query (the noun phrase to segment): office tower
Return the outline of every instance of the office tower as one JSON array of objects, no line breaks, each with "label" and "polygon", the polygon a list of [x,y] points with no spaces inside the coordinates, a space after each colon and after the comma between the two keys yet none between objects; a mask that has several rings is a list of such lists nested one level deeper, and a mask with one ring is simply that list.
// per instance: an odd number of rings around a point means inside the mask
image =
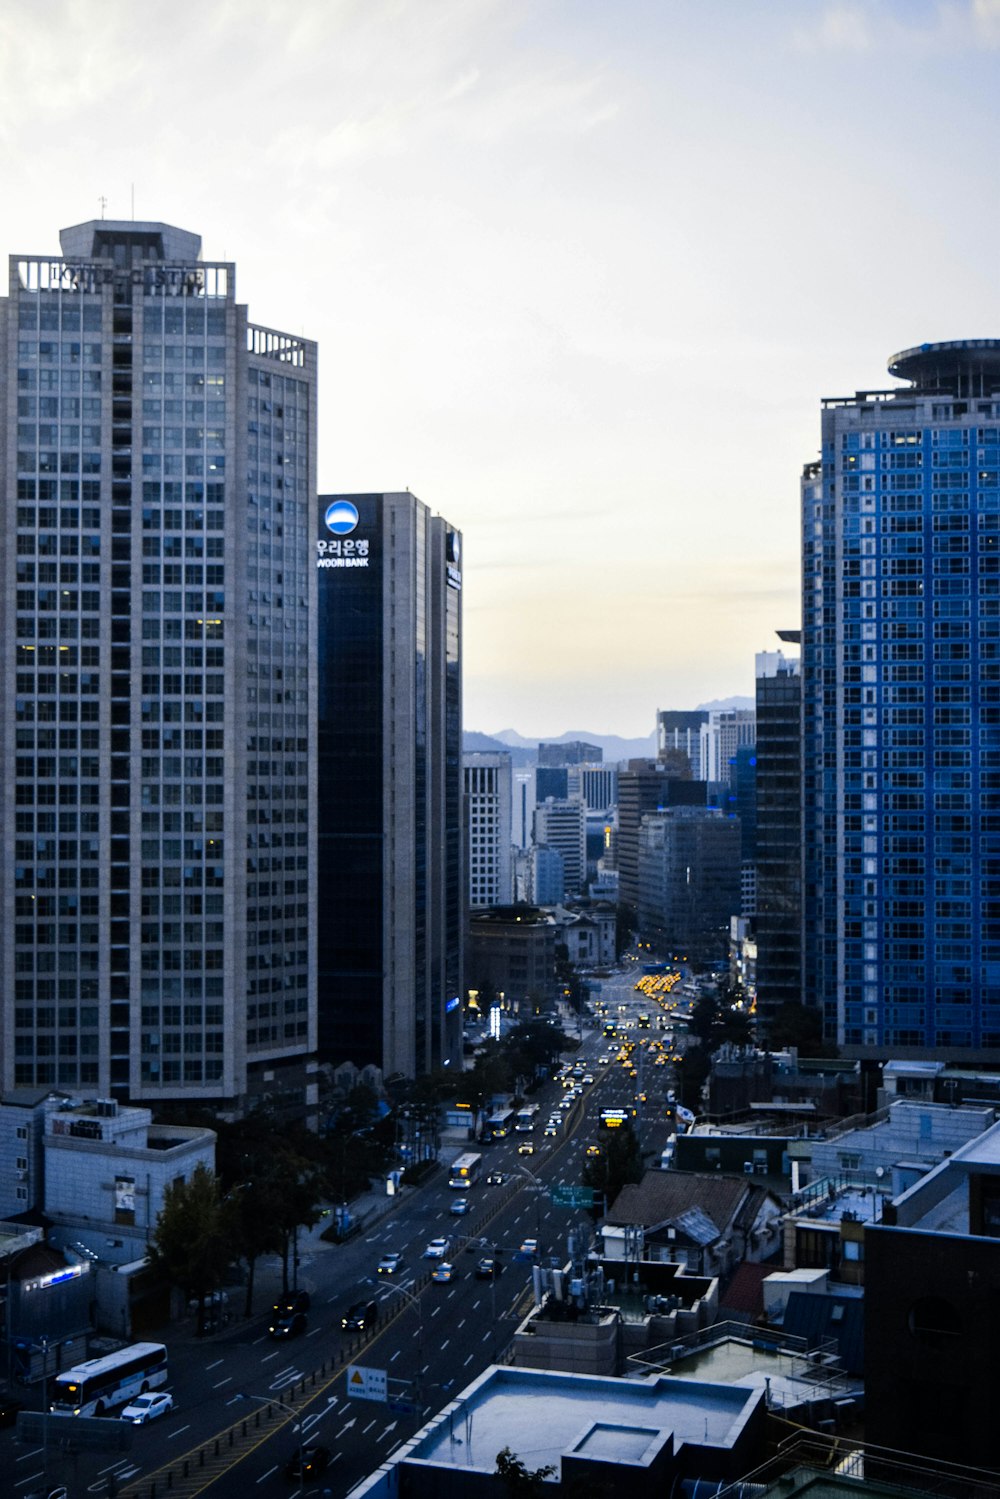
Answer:
[{"label": "office tower", "polygon": [[311,669],[315,591],[311,507],[315,490],[316,345],[251,323],[236,297],[234,264],[201,260],[199,236],[162,223],[101,220],[62,231],[60,256],[11,256],[8,297],[0,302],[5,400],[0,471],[6,529],[0,693],[3,736],[0,968],[3,998],[1,1086],[55,1086],[137,1100],[201,1099],[237,1111],[263,1097],[305,1107],[308,1057],[315,1047],[313,805],[315,697]]},{"label": "office tower", "polygon": [[616,847],[619,876],[619,901],[626,906],[636,907],[639,899],[638,870],[639,831],[643,815],[674,805],[706,806],[706,782],[677,779],[674,770],[654,761],[632,760],[618,775],[618,830]]},{"label": "office tower", "polygon": [[888,370],[907,385],[822,402],[822,460],[805,468],[802,486],[803,544],[802,691],[803,695],[804,995],[821,1006],[828,1034],[857,1056],[915,1052],[975,1056],[1000,1047],[1000,339],[922,345],[892,357]]},{"label": "office tower", "polygon": [[537,763],[539,767],[562,767],[581,764],[600,764],[603,760],[603,748],[583,741],[567,741],[565,742],[541,742],[538,747]]},{"label": "office tower", "polygon": [[[763,1026],[783,1004],[800,1002],[802,981],[801,884],[801,680],[798,659],[787,659],[780,650],[756,655],[756,779],[757,959],[756,972],[758,1016]],[[799,632],[783,632],[783,638],[798,641]]]},{"label": "office tower", "polygon": [[548,798],[536,805],[534,820],[534,842],[536,847],[545,846],[557,852],[563,860],[564,890],[567,895],[580,895],[583,891],[586,871],[585,810],[583,802],[578,798],[559,800]]},{"label": "office tower", "polygon": [[540,845],[532,848],[530,867],[531,875],[528,897],[531,903],[540,906],[560,905],[566,897],[566,880],[563,856],[557,850],[546,845]]},{"label": "office tower", "polygon": [[640,935],[664,950],[682,951],[694,961],[710,962],[726,956],[730,919],[740,908],[740,822],[713,809],[677,805],[641,818],[638,853],[638,926]]},{"label": "office tower", "polygon": [[740,821],[741,896],[739,914],[746,918],[753,918],[756,912],[757,890],[756,861],[757,843],[757,758],[755,746],[744,745],[739,748],[730,762],[730,784],[724,800],[724,807],[728,815],[735,815]]},{"label": "office tower", "polygon": [[510,904],[513,897],[511,826],[512,765],[510,753],[470,753],[463,754],[466,813],[466,838],[468,873],[468,903],[470,908]]},{"label": "office tower", "polygon": [[707,722],[700,728],[700,750],[702,775],[704,780],[728,787],[731,782],[731,766],[738,750],[743,747],[753,745],[756,737],[755,714],[753,709],[710,710]]},{"label": "office tower", "polygon": [[408,492],[321,496],[319,504],[318,705],[318,892],[323,921],[318,933],[318,1014],[320,1058],[376,1065],[386,1075],[416,1076],[459,1059],[465,916],[461,728],[461,599],[460,534]]},{"label": "office tower", "polygon": [[597,766],[579,765],[567,769],[567,795],[581,797],[589,812],[604,813],[616,807],[618,797],[617,766]]},{"label": "office tower", "polygon": [[708,709],[690,710],[658,710],[656,728],[657,738],[657,756],[662,762],[670,751],[679,752],[687,757],[690,767],[690,777],[695,780],[706,779],[701,770],[701,746],[700,733],[702,726],[708,722]]},{"label": "office tower", "polygon": [[530,846],[534,807],[536,799],[534,786],[535,770],[529,767],[519,767],[512,770],[512,817],[511,832],[513,845],[521,850]]},{"label": "office tower", "polygon": [[535,771],[535,798],[537,802],[543,802],[550,797],[562,801],[568,796],[568,769],[563,766],[538,766]]}]

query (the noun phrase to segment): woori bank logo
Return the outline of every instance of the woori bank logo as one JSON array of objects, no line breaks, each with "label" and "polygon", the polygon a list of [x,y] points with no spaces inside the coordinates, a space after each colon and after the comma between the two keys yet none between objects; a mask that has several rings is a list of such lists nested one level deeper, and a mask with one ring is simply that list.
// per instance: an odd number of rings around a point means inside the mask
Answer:
[{"label": "woori bank logo", "polygon": [[356,507],[346,500],[336,500],[327,507],[325,514],[325,522],[328,529],[337,536],[349,535],[356,527],[359,521],[359,513]]}]

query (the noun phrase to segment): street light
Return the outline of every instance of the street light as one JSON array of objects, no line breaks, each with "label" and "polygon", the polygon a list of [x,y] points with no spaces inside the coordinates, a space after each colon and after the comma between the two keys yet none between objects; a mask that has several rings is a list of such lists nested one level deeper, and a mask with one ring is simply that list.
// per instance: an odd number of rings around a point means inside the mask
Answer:
[{"label": "street light", "polygon": [[544,1187],[533,1173],[526,1167],[515,1161],[515,1169],[528,1178],[534,1189],[536,1220],[536,1234],[539,1256],[541,1252],[541,1227],[540,1200],[545,1191]]},{"label": "street light", "polygon": [[405,1287],[388,1280],[377,1282],[368,1277],[365,1282],[370,1285],[384,1286],[386,1290],[400,1294],[410,1303],[416,1306],[418,1318],[416,1374],[413,1384],[414,1407],[419,1418],[420,1408],[420,1383],[422,1371],[423,1343],[423,1328],[422,1303],[419,1295],[410,1291]]},{"label": "street light", "polygon": [[[299,1413],[283,1402],[270,1395],[265,1396],[244,1392],[237,1392],[235,1398],[240,1401],[248,1400],[276,1406],[295,1418]],[[293,1428],[298,1435],[299,1471],[299,1492],[301,1496],[304,1491],[304,1459],[303,1440],[304,1436],[301,1418]]]}]

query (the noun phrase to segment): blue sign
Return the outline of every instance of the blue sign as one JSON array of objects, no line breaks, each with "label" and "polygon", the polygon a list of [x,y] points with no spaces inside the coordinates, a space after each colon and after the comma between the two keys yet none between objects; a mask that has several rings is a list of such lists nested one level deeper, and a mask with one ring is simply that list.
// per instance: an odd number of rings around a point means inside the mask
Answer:
[{"label": "blue sign", "polygon": [[359,513],[356,507],[347,500],[335,500],[327,508],[325,515],[325,522],[328,529],[336,535],[348,535],[355,529],[359,521]]}]

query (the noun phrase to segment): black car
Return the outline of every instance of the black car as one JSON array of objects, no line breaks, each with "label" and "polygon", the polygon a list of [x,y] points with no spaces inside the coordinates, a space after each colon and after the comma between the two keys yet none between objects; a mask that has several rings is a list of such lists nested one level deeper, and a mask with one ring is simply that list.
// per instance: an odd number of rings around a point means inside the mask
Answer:
[{"label": "black car", "polygon": [[487,1184],[502,1184],[506,1179],[505,1174],[501,1171],[493,1171],[488,1174],[486,1178]]},{"label": "black car", "polygon": [[304,1290],[297,1290],[286,1293],[273,1303],[273,1319],[289,1316],[298,1312],[304,1313],[310,1311],[311,1299],[309,1292]]},{"label": "black car", "polygon": [[294,1452],[285,1467],[285,1475],[288,1480],[293,1481],[316,1478],[328,1468],[332,1455],[326,1446],[309,1443]]},{"label": "black car", "polygon": [[363,1331],[376,1324],[378,1320],[378,1305],[375,1300],[356,1302],[346,1311],[341,1320],[341,1328],[346,1331]]},{"label": "black car", "polygon": [[288,1314],[273,1316],[269,1328],[269,1332],[272,1339],[279,1340],[287,1339],[301,1334],[305,1331],[308,1324],[308,1320],[304,1312],[299,1311]]},{"label": "black car", "polygon": [[475,1279],[492,1280],[498,1277],[502,1271],[502,1265],[492,1256],[484,1256],[478,1261],[475,1271]]}]

